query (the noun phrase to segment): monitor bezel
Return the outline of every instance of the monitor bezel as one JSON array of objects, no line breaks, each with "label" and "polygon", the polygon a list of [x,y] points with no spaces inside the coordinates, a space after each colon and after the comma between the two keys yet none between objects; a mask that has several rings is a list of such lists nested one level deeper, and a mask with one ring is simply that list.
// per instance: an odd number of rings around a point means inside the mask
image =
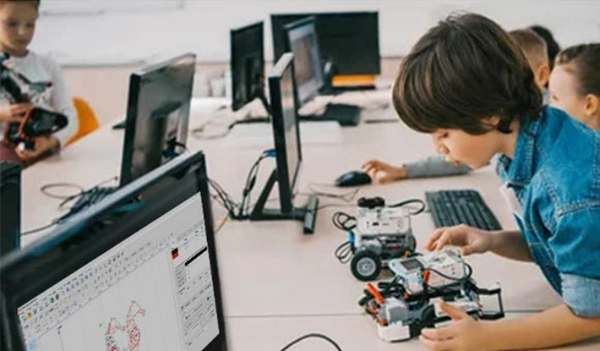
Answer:
[{"label": "monitor bezel", "polygon": [[[293,195],[296,184],[302,163],[302,154],[300,134],[300,127],[298,118],[297,93],[295,86],[294,68],[293,64],[294,56],[290,53],[285,53],[276,64],[268,78],[272,112],[273,117],[272,122],[275,151],[276,155],[277,179],[279,190],[281,213],[290,213],[293,209]],[[292,171],[291,177],[288,169],[287,156],[286,135],[283,121],[284,117],[281,97],[281,81],[283,77],[289,70],[292,81],[291,85],[293,92],[293,100],[295,117],[298,157],[298,163],[296,169]]]}]

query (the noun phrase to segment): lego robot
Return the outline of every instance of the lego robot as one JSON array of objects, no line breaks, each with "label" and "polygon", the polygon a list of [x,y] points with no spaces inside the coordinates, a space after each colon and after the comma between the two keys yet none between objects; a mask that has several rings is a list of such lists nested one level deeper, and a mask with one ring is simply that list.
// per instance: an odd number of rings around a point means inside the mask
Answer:
[{"label": "lego robot", "polygon": [[411,213],[404,207],[386,207],[383,199],[379,197],[359,199],[357,216],[353,217],[346,215],[348,219],[355,221],[355,225],[349,226],[337,225],[339,229],[347,230],[350,236],[348,243],[353,256],[350,262],[352,274],[360,281],[373,281],[379,274],[382,268],[387,267],[389,260],[412,255],[416,247],[416,241],[412,232],[410,220]]},{"label": "lego robot", "polygon": [[[403,341],[418,336],[423,328],[433,327],[438,323],[450,320],[448,316],[439,308],[437,302],[441,300],[461,309],[473,317],[484,320],[494,320],[504,317],[504,313],[501,295],[501,290],[499,286],[489,289],[479,288],[471,277],[471,268],[455,251],[441,251],[400,259],[394,259],[389,262],[389,268],[395,275],[395,279],[388,283],[384,282],[377,287],[370,283],[358,303],[377,321],[378,336],[386,342]],[[498,312],[485,312],[480,299],[482,295],[496,296],[498,300]]]}]

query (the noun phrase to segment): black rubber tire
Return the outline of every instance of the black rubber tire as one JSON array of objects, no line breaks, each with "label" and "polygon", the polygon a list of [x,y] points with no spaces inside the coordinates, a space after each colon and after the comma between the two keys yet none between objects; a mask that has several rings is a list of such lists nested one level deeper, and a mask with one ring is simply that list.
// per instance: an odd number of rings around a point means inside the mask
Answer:
[{"label": "black rubber tire", "polygon": [[360,249],[356,251],[356,252],[351,262],[351,270],[353,274],[358,280],[363,281],[370,281],[374,280],[378,276],[381,271],[381,261],[378,255],[372,251],[367,249]]}]

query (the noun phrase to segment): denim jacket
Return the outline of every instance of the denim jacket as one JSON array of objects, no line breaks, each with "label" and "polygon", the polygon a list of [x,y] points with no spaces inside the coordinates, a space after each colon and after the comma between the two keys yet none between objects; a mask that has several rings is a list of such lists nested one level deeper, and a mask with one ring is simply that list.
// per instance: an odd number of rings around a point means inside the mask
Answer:
[{"label": "denim jacket", "polygon": [[504,154],[499,157],[498,172],[507,187],[513,190],[522,208],[522,216],[515,215],[523,236],[529,247],[533,260],[541,269],[548,281],[574,313],[582,317],[600,317],[600,133],[594,131],[575,120],[562,111],[545,106],[538,118],[527,122],[520,129],[514,156],[512,160]]}]

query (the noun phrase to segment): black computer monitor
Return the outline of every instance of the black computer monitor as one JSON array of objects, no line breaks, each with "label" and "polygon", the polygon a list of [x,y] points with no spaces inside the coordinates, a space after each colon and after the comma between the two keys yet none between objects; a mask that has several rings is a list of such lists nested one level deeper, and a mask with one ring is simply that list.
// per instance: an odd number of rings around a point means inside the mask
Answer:
[{"label": "black computer monitor", "polygon": [[184,151],[187,139],[191,99],[196,61],[196,54],[188,53],[131,74],[130,79],[125,134],[121,169],[120,186],[124,185],[146,173]]},{"label": "black computer monitor", "polygon": [[20,245],[21,209],[21,167],[13,163],[2,161],[0,164],[0,256],[1,257],[14,250],[18,249]]},{"label": "black computer monitor", "polygon": [[301,105],[317,95],[324,86],[323,71],[323,67],[321,62],[319,46],[316,30],[315,21],[315,17],[308,17],[285,26],[285,32],[287,36],[287,46],[289,50],[294,56],[294,76],[298,100]]},{"label": "black computer monitor", "polygon": [[[308,234],[313,233],[318,203],[318,197],[310,197],[309,202],[306,208],[294,208],[294,191],[302,160],[301,143],[296,104],[297,100],[294,83],[294,55],[286,52],[276,64],[268,78],[272,112],[272,121],[276,158],[276,169],[271,175],[256,204],[250,217],[251,220],[263,220],[294,219],[304,221],[304,232]],[[280,209],[265,209],[264,207],[275,182],[278,182]]]},{"label": "black computer monitor", "polygon": [[336,75],[376,75],[380,73],[380,62],[378,16],[378,12],[340,12],[338,13],[306,13],[284,14],[271,14],[271,21],[274,58],[276,62],[286,51],[286,43],[285,26],[306,17],[315,16],[316,20],[316,29],[323,62],[331,62],[334,66],[333,70]]},{"label": "black computer monitor", "polygon": [[230,34],[231,50],[231,59],[232,97],[232,108],[235,112],[240,109],[245,105],[257,98],[260,99],[268,114],[270,114],[270,108],[267,100],[265,96],[265,79],[264,46],[263,21],[244,27],[231,30]]},{"label": "black computer monitor", "polygon": [[204,156],[199,152],[193,155],[179,157],[140,178],[114,193],[98,206],[79,213],[71,222],[28,246],[22,251],[9,255],[0,263],[2,308],[2,341],[8,349],[17,351],[54,350],[227,350],[210,201]]}]

